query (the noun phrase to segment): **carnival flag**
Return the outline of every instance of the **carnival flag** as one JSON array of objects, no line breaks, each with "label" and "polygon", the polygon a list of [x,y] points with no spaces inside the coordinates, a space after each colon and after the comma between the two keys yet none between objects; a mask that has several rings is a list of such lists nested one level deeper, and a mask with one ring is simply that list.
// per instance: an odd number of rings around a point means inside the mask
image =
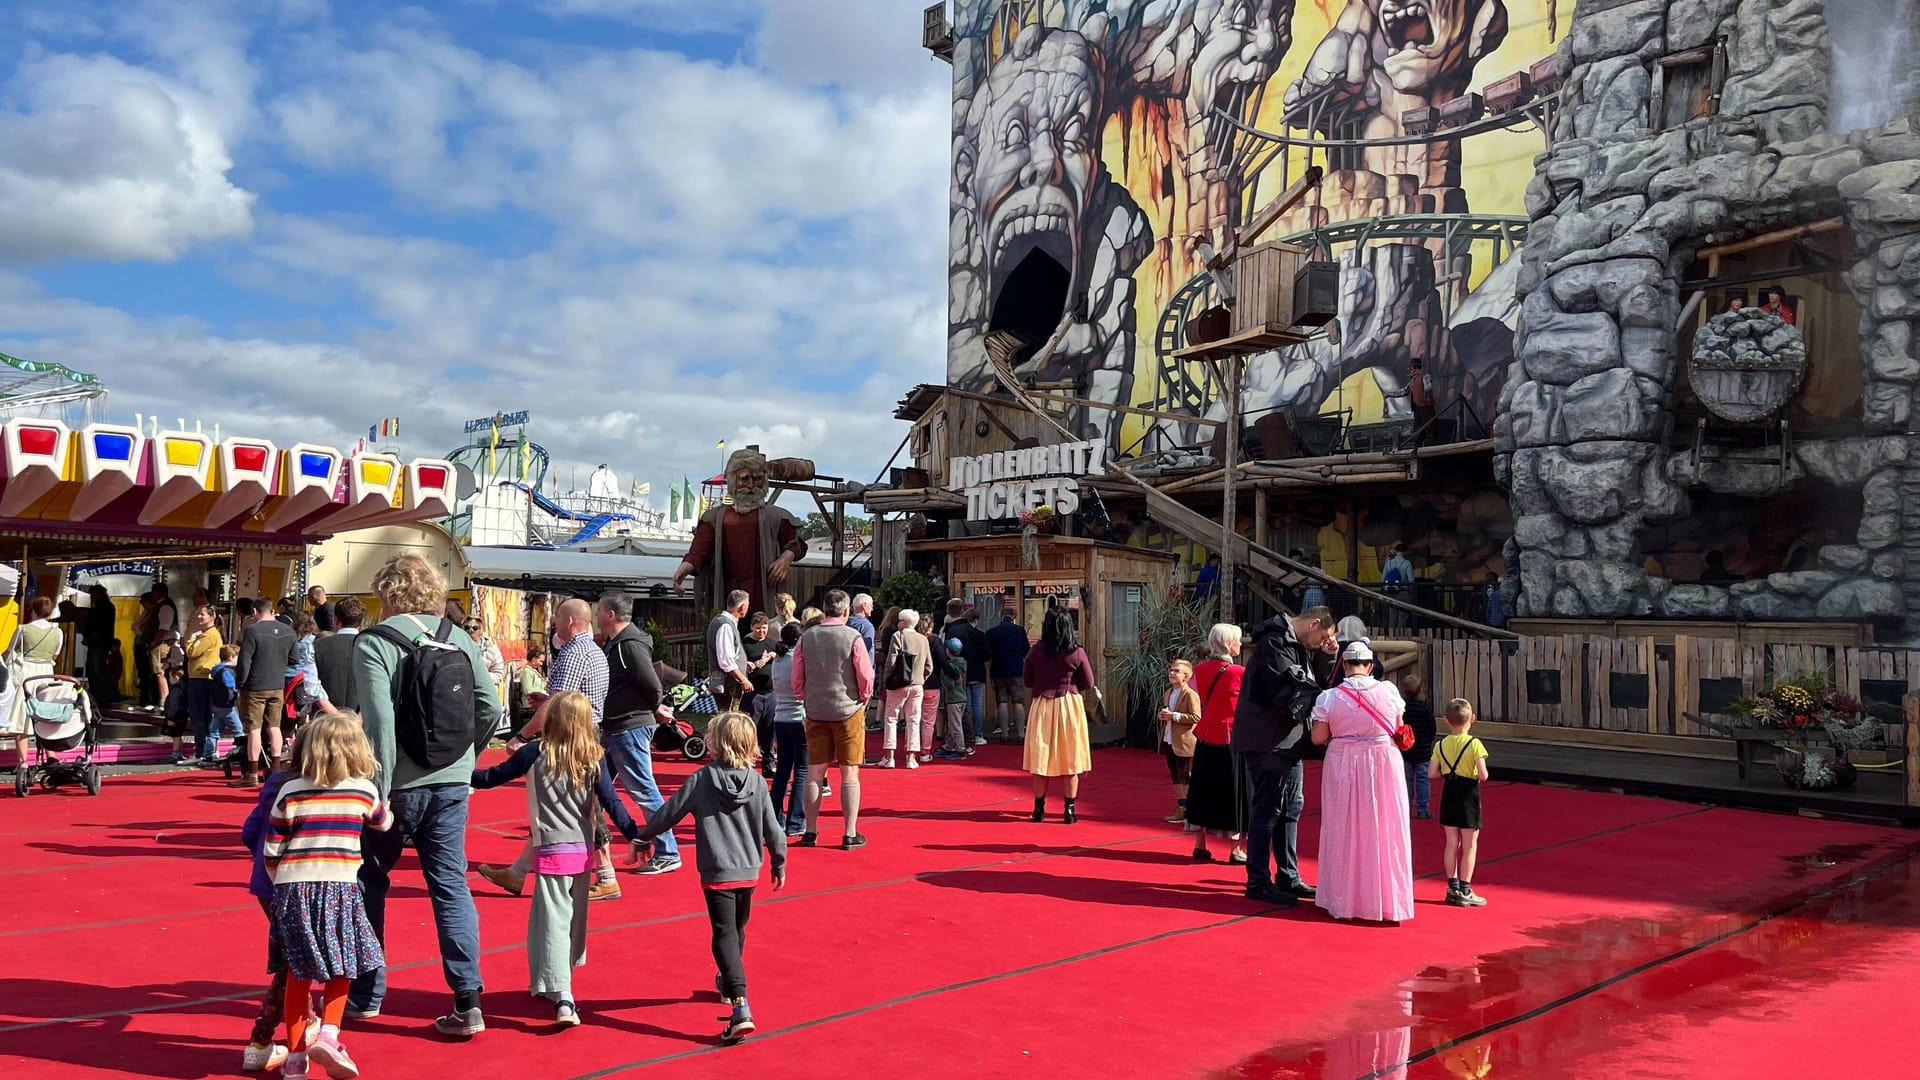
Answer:
[{"label": "carnival flag", "polygon": [[370,425],[368,437],[367,436],[368,441],[372,441],[378,438],[378,425]]},{"label": "carnival flag", "polygon": [[646,499],[650,498],[650,482],[643,483],[635,481],[633,485],[632,490],[633,497],[637,499]]},{"label": "carnival flag", "polygon": [[716,449],[724,450],[726,446],[725,439],[716,442]]},{"label": "carnival flag", "polygon": [[682,504],[685,512],[689,517],[695,517],[696,500],[694,492],[689,479],[683,476]]},{"label": "carnival flag", "polygon": [[681,509],[680,493],[678,489],[670,486],[670,512],[669,519],[670,523],[677,523],[680,517]]},{"label": "carnival flag", "polygon": [[519,482],[524,485],[530,472],[532,456],[532,445],[527,437],[526,430],[523,425],[518,431],[520,466]]}]

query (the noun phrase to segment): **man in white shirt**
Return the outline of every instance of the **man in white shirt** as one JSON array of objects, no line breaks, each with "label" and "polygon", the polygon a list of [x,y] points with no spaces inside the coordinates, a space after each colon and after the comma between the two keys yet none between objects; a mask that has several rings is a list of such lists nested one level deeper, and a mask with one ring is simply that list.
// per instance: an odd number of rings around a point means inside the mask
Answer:
[{"label": "man in white shirt", "polygon": [[743,590],[734,590],[726,596],[727,607],[709,623],[707,642],[710,672],[707,685],[722,712],[737,708],[744,694],[752,690],[739,622],[746,616],[751,597]]}]

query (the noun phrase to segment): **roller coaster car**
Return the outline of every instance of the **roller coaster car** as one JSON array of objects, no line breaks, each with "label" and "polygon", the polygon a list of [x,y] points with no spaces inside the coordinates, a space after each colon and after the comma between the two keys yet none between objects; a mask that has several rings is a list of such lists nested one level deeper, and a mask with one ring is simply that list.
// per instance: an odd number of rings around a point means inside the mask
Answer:
[{"label": "roller coaster car", "polygon": [[1531,76],[1526,72],[1517,72],[1504,78],[1489,84],[1484,89],[1484,97],[1487,107],[1495,113],[1512,112],[1532,99],[1533,91]]},{"label": "roller coaster car", "polygon": [[1410,136],[1419,136],[1432,133],[1437,126],[1438,112],[1434,107],[1427,106],[1404,111],[1401,119],[1403,131]]},{"label": "roller coaster car", "polygon": [[1481,95],[1473,93],[1468,93],[1440,104],[1440,121],[1442,126],[1449,127],[1463,126],[1481,118],[1485,113],[1485,105]]},{"label": "roller coaster car", "polygon": [[1565,71],[1558,53],[1553,53],[1532,64],[1528,73],[1534,93],[1539,96],[1545,97],[1557,94],[1564,83]]}]

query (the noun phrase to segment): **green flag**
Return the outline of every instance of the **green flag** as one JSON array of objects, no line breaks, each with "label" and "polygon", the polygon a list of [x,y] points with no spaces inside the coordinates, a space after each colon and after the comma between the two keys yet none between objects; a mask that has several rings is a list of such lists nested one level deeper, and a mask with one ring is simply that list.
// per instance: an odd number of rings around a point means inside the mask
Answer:
[{"label": "green flag", "polygon": [[669,519],[670,523],[677,523],[680,516],[680,491],[676,488],[670,488],[670,515]]},{"label": "green flag", "polygon": [[695,495],[689,479],[683,476],[682,504],[688,518],[697,520]]}]

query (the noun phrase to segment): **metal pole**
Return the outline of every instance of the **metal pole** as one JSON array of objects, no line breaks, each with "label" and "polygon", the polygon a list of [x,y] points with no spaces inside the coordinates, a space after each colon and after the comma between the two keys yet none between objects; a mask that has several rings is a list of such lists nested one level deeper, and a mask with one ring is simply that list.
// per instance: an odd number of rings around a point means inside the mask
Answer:
[{"label": "metal pole", "polygon": [[1226,437],[1223,455],[1223,498],[1220,551],[1222,566],[1218,581],[1220,601],[1220,620],[1228,624],[1234,620],[1235,578],[1234,542],[1237,504],[1235,474],[1238,464],[1240,433],[1240,386],[1241,358],[1236,355],[1226,357],[1224,365],[1226,400]]}]

